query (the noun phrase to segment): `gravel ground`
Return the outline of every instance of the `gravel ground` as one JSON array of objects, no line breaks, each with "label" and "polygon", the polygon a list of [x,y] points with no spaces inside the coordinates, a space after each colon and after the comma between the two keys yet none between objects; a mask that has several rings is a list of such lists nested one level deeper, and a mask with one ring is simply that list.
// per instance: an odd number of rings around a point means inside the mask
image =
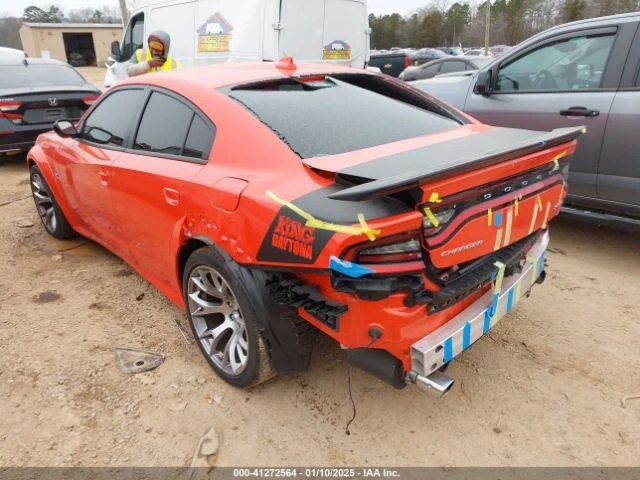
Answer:
[{"label": "gravel ground", "polygon": [[102,67],[76,67],[76,70],[99,89],[104,90],[104,84],[103,84],[106,72],[106,68]]},{"label": "gravel ground", "polygon": [[[640,253],[635,235],[564,220],[553,221],[547,279],[488,335],[452,363],[449,373],[458,381],[449,395],[440,401],[411,388],[398,391],[354,368],[352,386],[358,414],[348,437],[344,428],[352,413],[347,387],[347,367],[343,353],[329,338],[318,338],[310,371],[294,377],[279,378],[250,391],[235,389],[217,379],[193,344],[189,345],[178,331],[176,320],[186,326],[185,315],[124,263],[95,243],[81,239],[59,243],[45,235],[31,200],[24,158],[13,157],[0,164],[0,252],[5,260],[0,269],[0,466],[188,465],[202,435],[213,427],[220,441],[216,465],[275,465],[522,466],[638,465],[640,454],[640,400],[623,398],[640,394],[638,351],[640,299]],[[146,348],[166,354],[166,362],[151,372],[129,376],[118,371],[113,351],[114,347]]]}]

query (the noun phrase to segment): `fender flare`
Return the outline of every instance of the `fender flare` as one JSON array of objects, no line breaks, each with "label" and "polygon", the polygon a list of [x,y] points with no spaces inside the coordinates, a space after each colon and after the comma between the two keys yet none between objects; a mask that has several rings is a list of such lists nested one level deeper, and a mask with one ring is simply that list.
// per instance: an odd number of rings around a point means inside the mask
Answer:
[{"label": "fender flare", "polygon": [[36,165],[43,175],[45,180],[64,216],[74,229],[77,224],[81,222],[76,212],[68,203],[56,179],[50,163],[40,147],[37,143],[27,154],[27,165],[30,171],[32,165]]},{"label": "fender flare", "polygon": [[[268,272],[257,269],[252,269],[237,263],[226,251],[204,235],[197,235],[186,240],[197,240],[216,250],[225,260],[228,267],[242,284],[246,290],[258,323],[258,328],[268,350],[273,367],[279,375],[290,374],[307,370],[309,365],[311,344],[301,348],[301,335],[307,335],[308,330],[316,329],[312,325],[299,317],[294,307],[277,304],[271,296],[268,285],[271,278]],[[307,323],[308,327],[301,330],[294,325],[295,321]]]}]

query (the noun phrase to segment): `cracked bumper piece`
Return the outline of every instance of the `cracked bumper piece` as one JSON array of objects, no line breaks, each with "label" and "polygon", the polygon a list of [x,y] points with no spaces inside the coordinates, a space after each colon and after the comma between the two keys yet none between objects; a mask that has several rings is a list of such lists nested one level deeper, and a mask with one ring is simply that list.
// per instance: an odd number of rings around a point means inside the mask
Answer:
[{"label": "cracked bumper piece", "polygon": [[522,297],[527,293],[543,272],[545,252],[549,242],[549,235],[546,231],[527,253],[527,260],[520,273],[505,278],[499,293],[490,290],[470,306],[445,324],[416,342],[411,347],[411,359],[412,371],[419,375],[428,376],[452,360],[485,334],[504,316],[509,313]]}]

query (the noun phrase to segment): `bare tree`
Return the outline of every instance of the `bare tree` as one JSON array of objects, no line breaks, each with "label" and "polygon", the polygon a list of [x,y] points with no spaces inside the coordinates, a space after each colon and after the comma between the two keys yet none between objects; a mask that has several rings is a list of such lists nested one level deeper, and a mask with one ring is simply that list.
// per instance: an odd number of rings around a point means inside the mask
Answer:
[{"label": "bare tree", "polygon": [[23,49],[21,40],[19,34],[19,30],[22,23],[20,19],[6,15],[2,18],[0,18],[0,46],[19,49]]},{"label": "bare tree", "polygon": [[[484,44],[485,20],[487,0],[473,0],[473,4],[463,0],[433,0],[404,19],[398,15],[370,16],[370,23],[372,30],[372,44],[377,48],[388,48],[392,46],[411,46],[415,47],[442,46],[453,41],[453,32],[455,28],[455,43],[460,39],[466,46],[480,46]],[[537,33],[560,23],[573,20],[640,10],[640,0],[491,0],[490,45],[507,44],[513,45]]]}]

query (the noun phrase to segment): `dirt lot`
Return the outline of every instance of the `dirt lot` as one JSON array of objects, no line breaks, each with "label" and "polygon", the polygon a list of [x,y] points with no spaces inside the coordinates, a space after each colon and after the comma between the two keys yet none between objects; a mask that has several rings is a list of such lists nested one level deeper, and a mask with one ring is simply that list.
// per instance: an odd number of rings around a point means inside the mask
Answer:
[{"label": "dirt lot", "polygon": [[[529,465],[638,465],[640,456],[640,400],[622,398],[640,394],[639,348],[640,328],[640,254],[636,236],[567,221],[553,222],[547,282],[483,339],[452,364],[449,373],[458,381],[451,394],[439,402],[412,387],[398,392],[359,370],[353,370],[353,390],[358,412],[350,437],[344,431],[352,412],[347,389],[347,367],[342,351],[325,337],[318,340],[310,372],[294,377],[277,379],[250,392],[231,388],[216,378],[194,345],[188,345],[175,325],[176,318],[185,324],[183,313],[121,261],[94,243],[83,240],[55,242],[44,233],[31,200],[24,159],[14,157],[0,165],[0,249],[3,259],[0,270],[0,466],[37,465],[57,466],[78,465],[188,465],[200,437],[213,426],[221,439],[217,465],[444,465],[448,466]],[[118,372],[112,348],[120,346],[156,350],[168,356],[164,364],[152,372],[128,377]]]},{"label": "dirt lot", "polygon": [[93,83],[97,88],[104,90],[104,84],[103,84],[106,72],[106,68],[102,67],[77,67],[76,69],[89,81]]}]

